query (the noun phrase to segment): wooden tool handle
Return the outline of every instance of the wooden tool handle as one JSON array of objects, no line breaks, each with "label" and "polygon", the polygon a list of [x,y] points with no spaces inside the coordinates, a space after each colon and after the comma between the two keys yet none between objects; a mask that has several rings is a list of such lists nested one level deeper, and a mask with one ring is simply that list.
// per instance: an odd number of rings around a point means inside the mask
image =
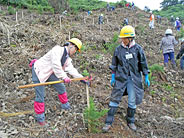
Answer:
[{"label": "wooden tool handle", "polygon": [[[50,85],[60,83],[64,83],[64,80],[59,80],[61,81],[55,81],[47,82],[43,83],[31,84],[20,86],[17,88],[26,88],[33,87],[46,85]],[[70,80],[72,81],[76,81],[89,79],[88,78],[88,77],[84,77],[80,78],[76,78]]]}]

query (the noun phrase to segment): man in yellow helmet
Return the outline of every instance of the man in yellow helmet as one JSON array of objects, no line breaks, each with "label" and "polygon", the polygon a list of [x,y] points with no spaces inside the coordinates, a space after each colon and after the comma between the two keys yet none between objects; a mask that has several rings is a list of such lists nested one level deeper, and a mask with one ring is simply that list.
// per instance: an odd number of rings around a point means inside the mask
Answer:
[{"label": "man in yellow helmet", "polygon": [[[51,50],[42,57],[40,59],[32,61],[30,67],[32,67],[32,81],[35,83],[42,83],[52,81],[57,81],[60,79],[64,80],[65,83],[70,83],[70,78],[68,77],[66,72],[67,72],[75,78],[84,77],[73,67],[71,58],[76,52],[77,51],[81,52],[80,51],[82,47],[82,43],[79,39],[75,38],[72,38],[62,47],[58,45],[54,46]],[[38,87],[34,87],[36,92],[36,95],[34,103],[34,109],[36,114],[36,118],[37,122],[41,125],[45,125],[45,112],[44,114],[45,108],[44,99],[45,91],[45,87],[43,86],[36,86]],[[52,85],[56,90],[58,93],[58,97],[61,103],[61,108],[64,109],[70,109],[70,105],[68,101],[67,94],[64,83],[57,83],[59,84],[54,84]],[[88,82],[82,81],[86,84]]]},{"label": "man in yellow helmet", "polygon": [[111,86],[113,86],[113,89],[111,95],[109,106],[110,110],[108,112],[105,122],[105,126],[103,127],[103,131],[106,132],[110,129],[114,120],[114,115],[116,112],[120,102],[123,95],[127,95],[128,93],[128,103],[127,114],[126,118],[128,127],[136,132],[135,120],[134,116],[136,109],[136,105],[140,104],[141,103],[143,98],[144,92],[142,84],[142,73],[145,77],[145,83],[149,88],[150,84],[148,77],[148,68],[146,58],[143,50],[141,46],[135,43],[134,39],[135,35],[135,32],[133,27],[129,25],[128,25],[126,26],[125,26],[121,29],[119,37],[122,41],[120,45],[115,49],[110,68],[112,71]]}]

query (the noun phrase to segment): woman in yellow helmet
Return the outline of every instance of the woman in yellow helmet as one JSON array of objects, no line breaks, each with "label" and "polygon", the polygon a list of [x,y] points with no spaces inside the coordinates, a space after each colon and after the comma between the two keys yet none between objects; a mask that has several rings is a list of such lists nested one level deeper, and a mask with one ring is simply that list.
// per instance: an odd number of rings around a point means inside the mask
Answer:
[{"label": "woman in yellow helmet", "polygon": [[[58,45],[54,46],[51,50],[38,60],[34,60],[31,64],[30,67],[32,67],[32,81],[35,83],[42,83],[52,81],[57,81],[60,79],[64,80],[65,83],[70,83],[70,78],[68,77],[66,72],[67,72],[75,78],[83,77],[73,66],[71,61],[72,61],[71,57],[77,52],[75,51],[80,51],[82,47],[82,43],[79,39],[75,38],[73,38],[69,40],[67,44],[66,44],[62,47]],[[39,87],[34,87],[36,92],[36,95],[34,103],[34,109],[36,114],[36,118],[37,122],[41,125],[45,125],[45,112],[44,114],[45,108],[44,99],[45,91],[45,87],[43,86],[37,86]],[[56,90],[58,93],[58,97],[61,103],[61,108],[64,109],[70,109],[70,105],[68,101],[67,94],[64,83],[57,83],[59,84],[54,84],[52,85]],[[82,82],[86,83],[85,81]]]},{"label": "woman in yellow helmet", "polygon": [[110,109],[108,112],[105,122],[105,126],[103,127],[103,131],[106,132],[110,129],[114,120],[114,115],[116,112],[122,97],[124,95],[128,94],[128,103],[127,114],[126,118],[128,127],[136,132],[135,120],[134,116],[136,108],[136,105],[141,103],[142,101],[144,92],[142,84],[142,73],[145,77],[145,84],[149,86],[150,84],[148,77],[148,68],[146,59],[145,55],[141,46],[135,43],[134,39],[135,35],[135,32],[133,27],[129,25],[128,25],[126,26],[125,26],[121,29],[119,37],[122,41],[120,45],[115,49],[110,68],[112,71],[111,86],[113,86],[113,90],[112,91],[109,105]]}]

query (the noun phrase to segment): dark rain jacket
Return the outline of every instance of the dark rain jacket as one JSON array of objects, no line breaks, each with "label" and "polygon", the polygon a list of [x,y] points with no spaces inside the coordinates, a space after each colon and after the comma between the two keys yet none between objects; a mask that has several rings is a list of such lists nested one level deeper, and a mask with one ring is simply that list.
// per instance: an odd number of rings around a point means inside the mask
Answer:
[{"label": "dark rain jacket", "polygon": [[181,46],[180,50],[176,57],[176,59],[179,59],[182,55],[183,57],[184,51],[184,42]]},{"label": "dark rain jacket", "polygon": [[[115,85],[112,92],[111,97],[111,101],[114,102],[119,103],[120,97],[121,99],[122,92],[126,93],[126,85],[128,76],[131,76],[134,86],[134,88],[136,95],[136,104],[140,104],[142,101],[144,95],[144,91],[142,83],[142,72],[144,75],[148,74],[148,68],[146,58],[143,50],[141,46],[137,44],[134,44],[132,47],[128,48],[127,48],[122,45],[116,47],[112,60],[112,65],[110,65],[110,69],[114,72],[115,72]],[[126,55],[128,54],[132,54],[132,58],[128,59],[126,59]]]}]

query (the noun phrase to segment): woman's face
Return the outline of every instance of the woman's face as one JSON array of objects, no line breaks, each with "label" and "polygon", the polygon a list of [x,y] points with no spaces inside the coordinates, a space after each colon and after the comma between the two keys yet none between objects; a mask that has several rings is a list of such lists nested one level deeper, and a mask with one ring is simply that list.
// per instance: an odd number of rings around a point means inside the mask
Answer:
[{"label": "woman's face", "polygon": [[70,57],[74,55],[78,49],[77,46],[73,45],[75,44],[70,44],[69,47],[69,53]]},{"label": "woman's face", "polygon": [[126,47],[129,43],[130,42],[128,38],[122,38],[122,40],[125,46],[126,44]]}]

